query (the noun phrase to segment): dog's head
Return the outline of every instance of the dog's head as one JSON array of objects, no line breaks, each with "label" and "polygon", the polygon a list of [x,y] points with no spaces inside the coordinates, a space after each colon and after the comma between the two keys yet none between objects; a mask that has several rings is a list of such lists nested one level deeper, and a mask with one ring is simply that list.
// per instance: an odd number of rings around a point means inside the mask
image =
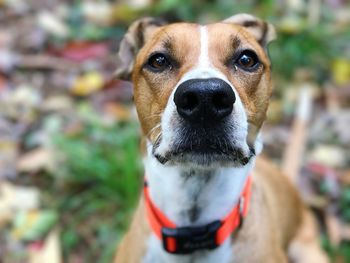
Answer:
[{"label": "dog's head", "polygon": [[271,25],[248,14],[238,14],[221,22],[204,26],[196,24],[184,23],[167,24],[152,18],[144,18],[133,23],[121,43],[118,58],[117,78],[132,79],[134,84],[134,97],[140,122],[151,153],[162,163],[168,165],[185,165],[211,167],[220,166],[242,166],[249,162],[250,158],[255,154],[258,134],[265,117],[272,86],[270,75],[270,63],[265,47],[275,36],[275,31]]}]

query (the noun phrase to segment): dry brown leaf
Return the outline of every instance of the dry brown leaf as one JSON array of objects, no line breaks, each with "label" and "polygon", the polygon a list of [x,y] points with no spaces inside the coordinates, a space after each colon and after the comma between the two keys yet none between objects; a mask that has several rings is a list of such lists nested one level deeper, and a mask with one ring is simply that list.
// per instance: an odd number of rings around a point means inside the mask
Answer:
[{"label": "dry brown leaf", "polygon": [[130,120],[131,116],[131,112],[130,108],[124,106],[120,104],[109,102],[111,103],[106,103],[105,107],[105,111],[109,114],[116,118],[118,120]]},{"label": "dry brown leaf", "polygon": [[350,185],[350,170],[347,170],[339,175],[339,180],[340,178],[341,183],[347,186]]},{"label": "dry brown leaf", "polygon": [[23,172],[33,172],[45,169],[49,169],[51,167],[52,159],[51,152],[48,150],[43,148],[39,148],[27,153],[20,157],[17,163],[17,167],[18,171]]}]

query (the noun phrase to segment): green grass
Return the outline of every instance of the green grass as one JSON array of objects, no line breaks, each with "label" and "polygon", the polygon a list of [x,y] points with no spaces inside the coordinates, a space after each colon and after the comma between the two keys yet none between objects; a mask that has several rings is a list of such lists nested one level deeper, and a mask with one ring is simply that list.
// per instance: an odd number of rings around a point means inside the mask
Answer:
[{"label": "green grass", "polygon": [[[52,184],[49,189],[44,189],[44,203],[49,207],[53,207],[59,212],[62,237],[62,243],[65,259],[67,260],[75,253],[84,258],[84,262],[110,262],[115,251],[116,244],[127,226],[134,206],[138,198],[141,181],[141,169],[139,152],[139,127],[135,121],[106,123],[95,113],[90,109],[86,108],[79,111],[75,125],[79,127],[73,132],[63,128],[56,129],[52,134],[51,140],[57,162],[52,174]],[[69,121],[65,120],[67,126],[71,125]]]}]

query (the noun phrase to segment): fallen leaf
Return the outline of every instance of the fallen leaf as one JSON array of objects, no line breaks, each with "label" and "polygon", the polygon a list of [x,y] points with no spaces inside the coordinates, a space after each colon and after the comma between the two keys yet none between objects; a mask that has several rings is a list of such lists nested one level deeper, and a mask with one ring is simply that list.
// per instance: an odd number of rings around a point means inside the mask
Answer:
[{"label": "fallen leaf", "polygon": [[111,115],[117,119],[118,120],[130,120],[131,116],[131,111],[130,107],[123,106],[122,104],[114,103],[110,102],[105,104],[105,111],[106,113]]},{"label": "fallen leaf", "polygon": [[48,233],[57,222],[58,218],[56,212],[49,210],[20,210],[16,215],[13,223],[12,236],[14,238],[17,240],[21,240],[26,242],[31,241],[35,241],[42,240],[44,236]]},{"label": "fallen leaf", "polygon": [[42,109],[46,111],[61,111],[71,109],[73,108],[73,100],[67,96],[52,96],[45,100],[41,106]]},{"label": "fallen leaf", "polygon": [[41,170],[49,170],[51,166],[52,162],[52,156],[50,151],[46,149],[42,148],[38,148],[38,149],[33,150],[23,155],[18,159],[17,166],[17,170],[21,172],[33,172]]},{"label": "fallen leaf", "polygon": [[46,262],[55,263],[59,263],[63,262],[61,256],[61,249],[60,244],[59,233],[57,229],[53,229],[50,233],[46,238],[44,242],[42,243],[40,247],[34,249],[34,247],[29,247],[29,263],[48,263]]},{"label": "fallen leaf", "polygon": [[96,43],[86,42],[73,42],[66,44],[63,49],[59,50],[51,50],[51,53],[55,54],[66,59],[71,60],[77,62],[82,62],[89,59],[100,58],[106,56],[109,52],[107,43],[103,42]]},{"label": "fallen leaf", "polygon": [[96,91],[102,88],[104,84],[104,80],[102,76],[102,75],[97,72],[89,72],[79,77],[75,80],[71,90],[72,93],[79,96],[85,96],[91,94]]},{"label": "fallen leaf", "polygon": [[70,32],[70,31],[67,25],[54,13],[47,11],[42,11],[38,13],[37,17],[37,21],[38,25],[49,33],[55,36],[63,38],[67,38],[69,36]]}]

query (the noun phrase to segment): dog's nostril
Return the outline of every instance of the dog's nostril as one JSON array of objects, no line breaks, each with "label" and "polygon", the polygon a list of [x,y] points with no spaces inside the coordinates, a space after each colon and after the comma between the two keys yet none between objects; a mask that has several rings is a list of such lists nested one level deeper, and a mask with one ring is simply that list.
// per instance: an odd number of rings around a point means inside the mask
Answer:
[{"label": "dog's nostril", "polygon": [[197,107],[199,103],[198,97],[197,97],[195,93],[191,92],[186,92],[188,93],[184,94],[181,104],[181,106],[184,110],[188,110],[190,111]]},{"label": "dog's nostril", "polygon": [[229,108],[232,104],[232,101],[227,94],[226,94],[222,92],[215,93],[212,99],[212,102],[214,106],[217,110],[221,110]]}]

